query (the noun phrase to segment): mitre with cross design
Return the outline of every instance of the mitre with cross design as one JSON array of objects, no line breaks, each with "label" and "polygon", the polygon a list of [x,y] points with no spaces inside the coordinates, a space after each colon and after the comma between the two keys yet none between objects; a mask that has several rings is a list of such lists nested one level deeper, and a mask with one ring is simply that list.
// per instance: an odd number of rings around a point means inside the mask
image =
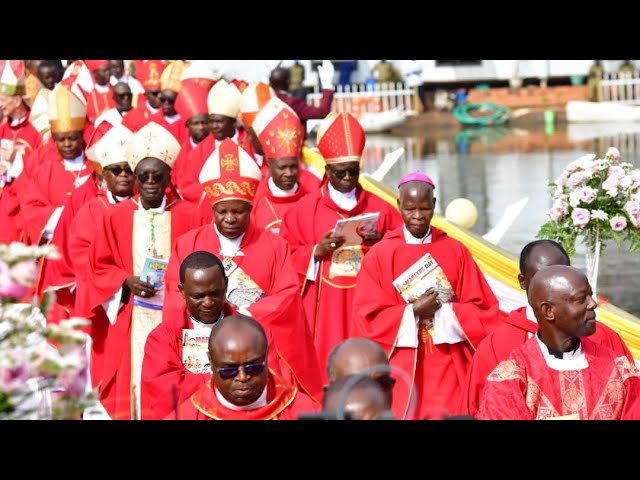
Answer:
[{"label": "mitre with cross design", "polygon": [[214,151],[204,164],[200,173],[199,180],[204,190],[207,199],[213,204],[225,200],[241,200],[252,203],[261,175],[260,169],[250,155],[230,138],[226,138]]},{"label": "mitre with cross design", "polygon": [[258,136],[264,151],[264,155],[268,158],[287,158],[294,157],[300,159],[302,144],[304,140],[304,128],[295,112],[286,104],[278,98],[274,97],[260,110],[253,123],[253,129]]},{"label": "mitre with cross design", "polygon": [[327,164],[332,164],[348,162],[359,161],[365,146],[365,133],[362,127],[356,118],[349,113],[339,113],[341,114],[330,113],[322,122],[318,130],[317,137],[317,146],[319,151],[325,159]]}]

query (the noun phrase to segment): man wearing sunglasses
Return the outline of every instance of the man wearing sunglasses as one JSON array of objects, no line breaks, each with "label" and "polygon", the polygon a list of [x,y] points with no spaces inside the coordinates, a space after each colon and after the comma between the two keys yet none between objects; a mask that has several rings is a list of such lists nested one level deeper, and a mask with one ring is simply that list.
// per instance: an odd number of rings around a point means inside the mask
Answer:
[{"label": "man wearing sunglasses", "polygon": [[319,406],[306,395],[284,379],[271,367],[268,355],[270,348],[265,331],[259,322],[245,315],[231,315],[219,321],[212,327],[208,347],[208,356],[210,361],[212,374],[209,381],[200,387],[170,415],[166,419],[202,420],[295,420],[300,413],[317,411]]},{"label": "man wearing sunglasses", "polygon": [[176,139],[180,145],[186,142],[189,138],[189,133],[185,123],[187,119],[183,118],[176,109],[176,102],[182,88],[180,80],[183,72],[186,68],[185,62],[181,60],[177,60],[166,67],[162,74],[159,98],[160,108],[157,113],[151,116],[149,120],[157,123],[169,131]]},{"label": "man wearing sunglasses", "polygon": [[214,151],[205,164],[200,175],[201,186],[207,195],[205,200],[211,207],[214,219],[212,223],[195,229],[179,238],[174,244],[165,279],[167,291],[164,304],[165,319],[181,315],[184,301],[179,291],[179,266],[184,258],[192,252],[198,250],[206,250],[216,255],[223,261],[229,280],[227,299],[239,312],[254,317],[273,334],[276,347],[295,375],[299,386],[319,401],[322,390],[321,374],[300,300],[298,280],[291,265],[287,243],[267,231],[260,231],[250,220],[254,195],[261,176],[259,168],[251,156],[228,137]]},{"label": "man wearing sunglasses", "polygon": [[136,69],[135,76],[142,84],[144,88],[144,94],[135,95],[132,100],[133,109],[129,112],[123,120],[123,124],[133,132],[137,132],[143,126],[150,121],[150,117],[157,113],[160,107],[159,97],[161,84],[160,79],[166,65],[161,60],[147,60],[149,61],[139,63]]},{"label": "man wearing sunglasses", "polygon": [[83,317],[98,309],[104,309],[110,322],[105,341],[100,399],[113,419],[140,419],[140,380],[145,341],[150,331],[158,325],[162,318],[162,296],[165,292],[161,281],[159,286],[140,276],[144,265],[151,264],[161,274],[165,263],[170,257],[172,244],[178,236],[193,228],[193,219],[197,217],[191,204],[164,193],[170,181],[170,171],[180,147],[176,139],[164,128],[151,121],[134,135],[127,150],[127,161],[136,178],[136,186],[139,194],[109,209],[100,222],[90,252],[87,311],[78,311]]},{"label": "man wearing sunglasses", "polygon": [[[365,144],[365,133],[355,117],[347,113],[329,115],[320,126],[318,134],[318,148],[327,163],[326,172],[320,190],[304,197],[296,206],[285,214],[281,234],[291,247],[293,263],[298,275],[307,319],[311,328],[320,365],[326,365],[330,350],[347,337],[352,315],[353,295],[356,278],[363,258],[371,246],[378,242],[387,231],[401,225],[401,219],[397,211],[383,199],[364,190],[359,184],[360,160]],[[376,231],[367,234],[362,233],[362,245],[344,245],[345,237],[334,237],[333,233],[337,220],[375,212],[380,213]]]}]

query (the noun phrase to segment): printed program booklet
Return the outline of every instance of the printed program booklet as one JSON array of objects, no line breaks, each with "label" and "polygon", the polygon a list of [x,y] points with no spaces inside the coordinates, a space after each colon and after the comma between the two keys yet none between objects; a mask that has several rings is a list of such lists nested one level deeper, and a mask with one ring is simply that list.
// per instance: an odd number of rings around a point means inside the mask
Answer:
[{"label": "printed program booklet", "polygon": [[134,305],[155,310],[162,310],[163,301],[165,292],[164,287],[164,278],[168,262],[162,259],[147,257],[145,261],[140,275],[140,279],[148,283],[153,284],[156,289],[157,294],[150,298],[138,296],[134,296]]},{"label": "printed program booklet", "polygon": [[377,212],[363,214],[349,218],[337,220],[333,235],[335,237],[344,237],[345,239],[343,246],[362,245],[363,238],[355,230],[359,228],[364,233],[371,233],[376,231],[378,219],[381,213]]},{"label": "printed program booklet", "polygon": [[438,300],[442,303],[455,301],[455,294],[444,272],[430,253],[426,253],[417,261],[394,280],[393,285],[408,304],[411,297],[418,297],[430,289],[435,288],[438,293]]},{"label": "printed program booklet", "polygon": [[195,329],[183,329],[182,342],[182,362],[186,369],[193,373],[211,373],[210,364],[207,353],[208,351],[208,341],[211,330],[206,328],[197,328]]}]

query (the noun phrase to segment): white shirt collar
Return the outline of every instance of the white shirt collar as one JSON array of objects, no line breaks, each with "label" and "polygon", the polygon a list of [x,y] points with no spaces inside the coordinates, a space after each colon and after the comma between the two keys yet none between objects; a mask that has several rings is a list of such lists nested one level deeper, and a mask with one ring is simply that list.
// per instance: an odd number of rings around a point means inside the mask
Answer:
[{"label": "white shirt collar", "polygon": [[332,187],[331,183],[328,183],[328,189],[330,197],[338,206],[347,211],[351,210],[357,205],[356,191],[355,187],[351,192],[343,193],[338,191]]},{"label": "white shirt collar", "polygon": [[160,206],[156,208],[151,208],[145,209],[143,206],[141,200],[138,205],[138,210],[144,210],[150,213],[159,214],[165,213],[164,212],[166,205],[166,195],[164,195]]},{"label": "white shirt collar", "polygon": [[408,230],[405,225],[403,228],[404,239],[407,244],[424,244],[431,243],[432,239],[432,231],[430,226],[428,232],[421,238],[417,238],[412,235]]},{"label": "white shirt collar", "polygon": [[234,239],[230,239],[221,234],[214,222],[213,227],[215,232],[219,239],[221,247],[220,255],[229,257],[240,256],[244,255],[240,250],[240,245],[246,233],[246,231],[238,237]]},{"label": "white shirt collar", "polygon": [[72,159],[64,159],[64,167],[66,171],[78,171],[84,169],[84,151],[79,156]]},{"label": "white shirt collar", "polygon": [[107,85],[100,85],[96,83],[95,84],[95,88],[98,93],[108,93],[111,86],[109,82]]},{"label": "white shirt collar", "polygon": [[534,335],[537,341],[546,363],[548,367],[554,370],[559,371],[580,370],[589,367],[586,357],[580,344],[576,350],[572,352],[564,352],[562,359],[557,358],[549,352],[548,348],[540,339],[538,335]]},{"label": "white shirt collar", "polygon": [[[237,129],[236,129],[233,136],[229,138],[237,144],[238,142],[239,133]],[[214,138],[215,146],[217,149],[222,142]]]},{"label": "white shirt collar", "polygon": [[196,148],[197,144],[190,135],[189,140],[192,148]]},{"label": "white shirt collar", "polygon": [[153,114],[157,113],[159,109],[152,106],[147,99],[146,104],[146,108]]},{"label": "white shirt collar", "polygon": [[295,195],[299,188],[298,182],[296,183],[292,189],[286,191],[281,189],[277,187],[271,176],[268,180],[268,185],[271,192],[275,197],[289,197]]},{"label": "white shirt collar", "polygon": [[108,203],[113,204],[114,204],[128,199],[132,197],[122,197],[114,195],[113,194],[112,192],[107,189],[106,191],[106,195],[108,200]]},{"label": "white shirt collar", "polygon": [[224,397],[214,385],[214,387],[217,398],[222,405],[232,410],[251,410],[259,408],[267,405],[267,391],[266,384],[262,393],[258,399],[254,402],[248,405],[244,406],[240,406],[233,404],[224,398]]},{"label": "white shirt collar", "polygon": [[23,116],[22,116],[18,118],[12,118],[10,121],[10,125],[12,126],[16,126],[23,122],[26,117],[24,114]]},{"label": "white shirt collar", "polygon": [[179,113],[175,113],[177,114],[170,116],[165,115],[164,117],[165,121],[170,124],[174,124],[175,123],[181,119],[181,117]]},{"label": "white shirt collar", "polygon": [[215,322],[208,324],[200,321],[196,319],[192,316],[190,314],[190,318],[193,324],[194,328],[205,328],[211,330],[213,326],[223,318],[224,318],[224,313],[223,315],[222,311],[219,317]]}]

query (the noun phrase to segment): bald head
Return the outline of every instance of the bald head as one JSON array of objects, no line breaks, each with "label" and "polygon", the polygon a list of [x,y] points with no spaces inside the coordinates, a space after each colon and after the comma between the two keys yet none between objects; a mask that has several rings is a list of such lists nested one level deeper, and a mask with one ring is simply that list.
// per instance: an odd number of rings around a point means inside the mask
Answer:
[{"label": "bald head", "polygon": [[436,202],[433,185],[422,181],[409,181],[400,185],[399,190],[399,194],[397,202],[399,210],[408,231],[416,238],[421,238],[425,236],[429,230],[431,221],[433,217]]},{"label": "bald head", "polygon": [[330,383],[340,378],[349,375],[360,373],[371,374],[377,372],[389,372],[389,361],[385,351],[380,345],[370,339],[355,337],[343,341],[336,346],[332,351],[329,356],[327,364],[327,375]]},{"label": "bald head", "polygon": [[561,265],[570,266],[570,260],[568,255],[562,245],[552,240],[537,240],[527,244],[523,249],[520,256],[520,273],[518,277],[520,285],[523,290],[528,291],[529,285],[532,278],[540,269],[554,265]]},{"label": "bald head", "polygon": [[596,328],[595,311],[597,304],[593,297],[593,293],[586,276],[579,270],[573,267],[564,265],[553,265],[539,270],[531,280],[528,292],[528,300],[534,312],[539,324],[541,338],[544,343],[560,351],[565,351],[574,344],[576,339],[593,334]]},{"label": "bald head", "polygon": [[268,345],[267,337],[263,328],[254,318],[239,314],[225,317],[213,325],[210,336],[208,347],[210,352],[232,348],[236,349],[238,344],[251,344],[256,346],[263,350],[266,356]]},{"label": "bald head", "polygon": [[286,91],[289,89],[290,79],[290,74],[288,69],[283,67],[276,67],[271,73],[269,78],[269,82],[270,86],[276,90],[282,90]]},{"label": "bald head", "polygon": [[325,392],[322,404],[322,411],[327,412],[336,412],[336,415],[340,412],[349,414],[351,419],[356,420],[373,420],[378,418],[383,413],[388,411],[389,407],[384,391],[377,382],[365,375],[352,375],[340,378],[331,384]]}]

